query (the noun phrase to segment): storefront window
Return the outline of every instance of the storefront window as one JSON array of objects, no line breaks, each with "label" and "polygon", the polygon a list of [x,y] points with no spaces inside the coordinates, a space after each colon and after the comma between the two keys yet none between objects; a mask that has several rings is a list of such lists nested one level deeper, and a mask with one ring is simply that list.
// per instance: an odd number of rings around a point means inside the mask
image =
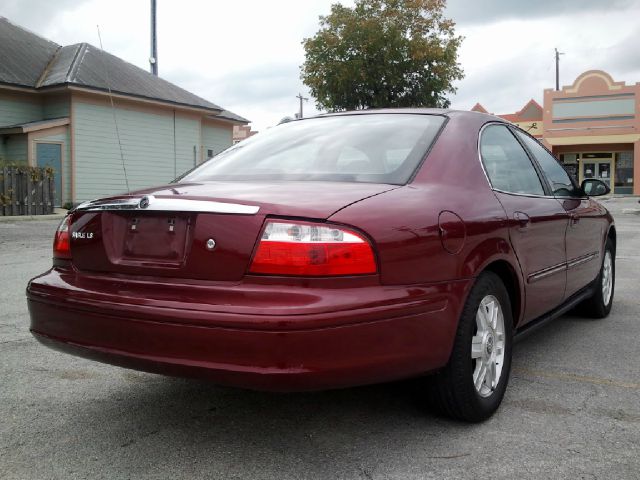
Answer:
[{"label": "storefront window", "polygon": [[566,154],[560,154],[560,161],[564,168],[571,177],[578,183],[578,164],[577,160],[578,154],[574,153],[568,153]]},{"label": "storefront window", "polygon": [[[615,165],[615,182],[616,192],[623,193],[632,193],[633,185],[633,177],[634,173],[633,164],[633,152],[630,151],[626,152],[619,152],[615,154],[616,158]],[[630,191],[625,192],[626,188]],[[625,189],[622,191],[619,189]]]},{"label": "storefront window", "polygon": [[596,164],[591,162],[585,162],[583,168],[583,177],[586,179],[590,179],[595,178],[596,172]]}]

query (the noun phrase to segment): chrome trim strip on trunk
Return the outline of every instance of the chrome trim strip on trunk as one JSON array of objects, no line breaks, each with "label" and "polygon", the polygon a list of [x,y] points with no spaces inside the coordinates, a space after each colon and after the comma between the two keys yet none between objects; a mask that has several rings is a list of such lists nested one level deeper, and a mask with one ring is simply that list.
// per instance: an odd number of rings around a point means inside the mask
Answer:
[{"label": "chrome trim strip on trunk", "polygon": [[252,215],[258,213],[260,206],[245,205],[204,200],[199,200],[180,198],[158,198],[152,195],[147,195],[140,197],[136,197],[108,200],[98,200],[86,202],[76,207],[75,211],[118,211],[122,210],[135,211],[173,211],[184,212],[217,213]]}]

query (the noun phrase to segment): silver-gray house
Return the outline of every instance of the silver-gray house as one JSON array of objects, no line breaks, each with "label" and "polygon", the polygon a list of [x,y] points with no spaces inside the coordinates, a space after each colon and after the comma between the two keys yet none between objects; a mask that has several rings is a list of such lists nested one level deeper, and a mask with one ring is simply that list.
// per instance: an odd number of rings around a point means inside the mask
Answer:
[{"label": "silver-gray house", "polygon": [[233,126],[247,124],[247,120],[89,44],[61,46],[9,22],[6,18],[0,17],[0,164],[23,164],[54,167],[57,204],[77,203],[93,198],[126,191],[123,157],[130,190],[168,182],[182,173],[231,145]]}]

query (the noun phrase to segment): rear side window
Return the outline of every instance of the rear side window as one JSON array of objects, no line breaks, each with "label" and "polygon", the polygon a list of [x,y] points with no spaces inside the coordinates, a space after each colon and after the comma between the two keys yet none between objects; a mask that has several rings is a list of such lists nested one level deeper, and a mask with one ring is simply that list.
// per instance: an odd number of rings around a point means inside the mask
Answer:
[{"label": "rear side window", "polygon": [[576,185],[575,185],[566,171],[554,157],[541,145],[535,140],[529,136],[519,131],[515,132],[529,150],[536,160],[550,184],[554,195],[564,197],[572,197],[581,196],[582,194]]},{"label": "rear side window", "polygon": [[545,194],[541,181],[529,157],[521,145],[506,126],[498,125],[490,125],[484,129],[480,143],[480,151],[483,164],[492,188],[506,192],[522,194],[541,195]]}]

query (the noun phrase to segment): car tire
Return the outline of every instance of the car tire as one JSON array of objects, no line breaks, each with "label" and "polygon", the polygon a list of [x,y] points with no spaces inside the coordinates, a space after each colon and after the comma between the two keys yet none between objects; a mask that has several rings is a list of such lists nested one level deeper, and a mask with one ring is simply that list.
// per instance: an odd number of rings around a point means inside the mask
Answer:
[{"label": "car tire", "polygon": [[[498,408],[504,396],[510,372],[513,337],[513,317],[509,295],[501,279],[492,272],[484,272],[477,279],[470,292],[465,304],[460,318],[450,359],[445,368],[430,378],[429,389],[429,403],[439,411],[452,418],[469,422],[480,422],[490,417]],[[487,325],[486,320],[491,316],[491,312],[496,312],[493,325]],[[493,373],[498,379],[490,383],[484,380]],[[483,365],[487,366],[484,379],[481,379]]]},{"label": "car tire", "polygon": [[615,280],[615,249],[612,240],[608,238],[605,247],[600,271],[594,283],[595,292],[592,296],[580,304],[578,308],[578,313],[591,318],[604,318],[608,316],[611,310],[614,296]]}]

